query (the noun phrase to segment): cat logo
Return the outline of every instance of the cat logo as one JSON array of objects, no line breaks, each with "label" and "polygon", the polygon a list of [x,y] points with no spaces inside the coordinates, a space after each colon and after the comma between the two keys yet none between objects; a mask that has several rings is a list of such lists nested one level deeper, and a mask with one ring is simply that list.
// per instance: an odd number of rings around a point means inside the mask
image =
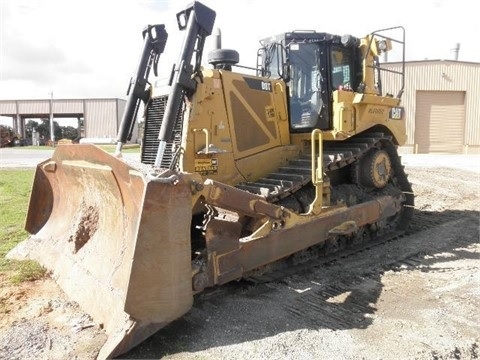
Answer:
[{"label": "cat logo", "polygon": [[389,114],[389,118],[395,120],[402,120],[404,116],[404,108],[402,107],[394,107],[390,110]]}]

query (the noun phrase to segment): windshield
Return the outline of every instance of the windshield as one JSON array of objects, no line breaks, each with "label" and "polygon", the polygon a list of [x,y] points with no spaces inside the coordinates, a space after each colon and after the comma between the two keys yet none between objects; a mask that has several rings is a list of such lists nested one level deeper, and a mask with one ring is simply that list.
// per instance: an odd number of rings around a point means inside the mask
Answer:
[{"label": "windshield", "polygon": [[292,128],[312,128],[316,126],[322,105],[321,94],[322,78],[320,70],[319,49],[318,44],[293,43],[289,46],[290,74],[290,80],[289,84],[290,90],[290,116]]}]

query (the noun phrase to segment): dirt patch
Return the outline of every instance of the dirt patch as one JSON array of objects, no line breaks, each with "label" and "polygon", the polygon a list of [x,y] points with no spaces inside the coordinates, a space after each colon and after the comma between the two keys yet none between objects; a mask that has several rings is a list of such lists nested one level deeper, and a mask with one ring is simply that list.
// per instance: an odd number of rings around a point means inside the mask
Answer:
[{"label": "dirt patch", "polygon": [[92,206],[88,206],[84,203],[82,203],[79,210],[75,216],[79,218],[74,219],[74,234],[70,236],[68,241],[74,243],[73,253],[77,253],[93,236],[97,230],[98,223],[99,217],[99,213],[98,209]]},{"label": "dirt patch", "polygon": [[106,335],[97,325],[93,323],[91,318],[80,309],[77,304],[67,299],[64,294],[54,281],[49,279],[22,284],[18,286],[9,285],[3,278],[0,294],[1,311],[0,332],[0,358],[9,359],[59,359],[63,358],[76,359],[94,359],[99,349],[106,339]]},{"label": "dirt patch", "polygon": [[[226,359],[316,359],[320,358],[367,359],[477,359],[480,355],[480,258],[479,229],[480,177],[478,172],[438,167],[406,166],[416,197],[416,209],[410,232],[404,237],[369,247],[327,265],[317,266],[274,282],[259,284],[242,281],[205,292],[196,298],[194,306],[187,315],[171,324],[121,358]],[[64,358],[93,359],[106,338],[104,332],[73,303],[68,300],[51,279],[11,287],[3,280],[0,295],[0,358],[19,359],[41,359]]]}]

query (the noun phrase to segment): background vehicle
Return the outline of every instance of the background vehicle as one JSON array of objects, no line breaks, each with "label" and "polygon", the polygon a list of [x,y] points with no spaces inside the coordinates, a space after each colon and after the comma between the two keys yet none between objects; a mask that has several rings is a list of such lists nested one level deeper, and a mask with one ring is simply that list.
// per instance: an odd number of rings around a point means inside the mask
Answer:
[{"label": "background vehicle", "polygon": [[[404,231],[412,214],[413,195],[396,150],[405,140],[405,123],[400,102],[404,75],[401,71],[397,96],[383,93],[379,56],[390,49],[393,39],[378,31],[361,38],[313,32],[289,32],[265,41],[258,53],[257,75],[232,71],[239,59],[235,50],[215,49],[209,56],[213,69],[202,68],[201,61],[206,37],[212,32],[216,12],[196,1],[177,15],[179,29],[185,31],[185,40],[177,63],[172,72],[169,95],[160,93],[148,83],[150,70],[154,70],[168,38],[163,25],[148,26],[143,34],[145,45],[131,89],[117,142],[117,155],[113,156],[92,145],[59,145],[52,158],[38,165],[25,227],[33,236],[18,247],[49,269],[63,289],[99,322],[110,335],[99,356],[103,358],[122,354],[191,308],[194,295],[207,288],[257,273],[276,261],[301,261],[336,247],[378,236],[391,236]],[[143,100],[145,104],[145,129],[140,164],[121,160],[122,145],[128,138]],[[403,29],[399,28],[402,38],[396,42],[403,47]]]},{"label": "background vehicle", "polygon": [[0,125],[0,147],[9,147],[21,145],[24,143],[20,134],[16,134],[11,127],[7,126]]}]

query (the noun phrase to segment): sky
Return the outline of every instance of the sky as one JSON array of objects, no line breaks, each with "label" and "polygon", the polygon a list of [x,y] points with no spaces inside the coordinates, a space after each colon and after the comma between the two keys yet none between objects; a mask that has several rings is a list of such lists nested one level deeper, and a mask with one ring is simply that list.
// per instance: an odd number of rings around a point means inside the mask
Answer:
[{"label": "sky", "polygon": [[[169,36],[165,51],[160,60],[160,81],[166,81],[173,64],[177,59],[184,32],[178,30],[175,14],[187,7],[192,1],[170,0],[0,0],[0,99],[48,99],[53,91],[53,98],[126,98],[126,92],[130,78],[135,74],[143,44],[141,32],[147,24],[165,24]],[[222,31],[222,47],[238,50],[240,54],[240,64],[254,67],[260,39],[292,30],[313,30],[341,35],[350,34],[360,37],[379,29],[400,25],[406,28],[406,60],[441,59],[453,59],[453,47],[460,42],[459,61],[480,62],[480,22],[475,11],[468,11],[472,4],[470,0],[433,0],[413,1],[363,0],[324,1],[298,0],[290,2],[282,0],[204,0],[200,1],[217,12],[215,26]],[[208,37],[204,58],[213,47],[213,37]]]}]

